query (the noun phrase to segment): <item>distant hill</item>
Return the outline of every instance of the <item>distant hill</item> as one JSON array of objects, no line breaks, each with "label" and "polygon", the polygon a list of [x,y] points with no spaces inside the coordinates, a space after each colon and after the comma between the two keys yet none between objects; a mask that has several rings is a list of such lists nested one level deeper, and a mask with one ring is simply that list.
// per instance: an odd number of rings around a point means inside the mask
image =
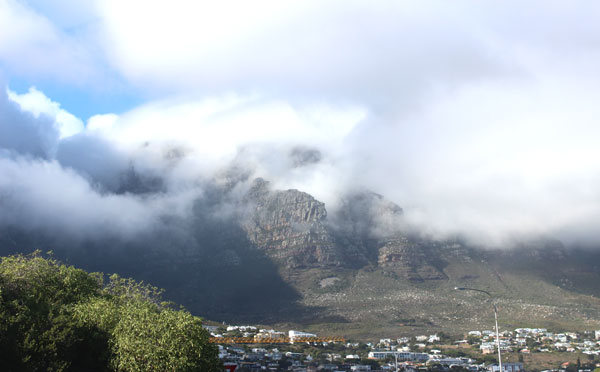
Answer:
[{"label": "distant hill", "polygon": [[457,332],[468,329],[491,327],[493,316],[488,298],[477,293],[454,291],[455,286],[485,289],[497,295],[501,327],[524,326],[582,329],[600,329],[600,253],[566,248],[558,241],[542,239],[523,243],[511,249],[489,250],[470,246],[459,239],[439,241],[405,233],[402,229],[403,209],[379,195],[366,191],[341,196],[340,206],[330,215],[324,203],[299,190],[272,190],[266,180],[257,179],[241,195],[234,183],[215,183],[193,204],[191,218],[167,218],[149,234],[126,238],[111,236],[90,240],[58,235],[45,231],[23,231],[15,227],[4,228],[0,237],[0,255],[52,249],[57,257],[92,271],[114,272],[150,282],[167,290],[166,297],[183,304],[194,313],[212,320],[269,324],[294,324],[311,330],[365,337],[372,335],[393,336],[399,333],[417,333],[440,330]]}]

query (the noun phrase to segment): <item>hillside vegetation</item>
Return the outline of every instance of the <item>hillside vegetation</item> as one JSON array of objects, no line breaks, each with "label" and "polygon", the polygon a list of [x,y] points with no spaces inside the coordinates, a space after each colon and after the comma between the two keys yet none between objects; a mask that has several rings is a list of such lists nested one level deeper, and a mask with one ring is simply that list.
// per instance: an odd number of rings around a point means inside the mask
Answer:
[{"label": "hillside vegetation", "polygon": [[165,297],[183,305],[192,313],[219,322],[238,324],[258,324],[366,339],[442,331],[459,335],[469,330],[490,328],[494,309],[486,296],[468,291],[458,292],[453,287],[478,288],[492,293],[499,310],[499,324],[502,329],[521,327],[543,327],[561,330],[591,330],[600,328],[600,251],[566,246],[554,239],[541,237],[494,249],[475,246],[460,237],[437,239],[403,229],[406,223],[402,208],[380,195],[367,191],[341,195],[339,205],[328,210],[325,204],[307,193],[295,189],[275,190],[264,179],[254,179],[246,190],[234,177],[207,183],[205,193],[190,203],[189,215],[179,218],[166,218],[151,231],[128,237],[108,234],[82,239],[66,233],[38,229],[28,230],[17,227],[0,227],[0,256],[29,253],[37,249],[55,252],[56,256],[88,271],[113,272],[165,288]]},{"label": "hillside vegetation", "polygon": [[0,370],[5,371],[198,371],[209,372],[222,370],[216,347],[208,343],[208,332],[202,328],[201,319],[160,300],[160,292],[157,288],[112,274],[107,281],[101,273],[90,273],[61,263],[52,258],[44,258],[37,252],[30,255],[16,255],[2,258],[0,265]]}]

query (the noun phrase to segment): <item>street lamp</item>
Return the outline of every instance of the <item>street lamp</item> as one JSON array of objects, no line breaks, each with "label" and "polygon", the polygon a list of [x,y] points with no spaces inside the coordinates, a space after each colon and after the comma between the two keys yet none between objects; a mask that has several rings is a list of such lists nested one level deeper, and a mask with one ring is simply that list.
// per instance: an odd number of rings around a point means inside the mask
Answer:
[{"label": "street lamp", "polygon": [[495,321],[496,331],[496,340],[498,352],[499,372],[503,372],[502,368],[501,355],[500,344],[498,324],[497,309],[496,305],[494,301],[494,297],[488,292],[487,291],[473,288],[461,287],[456,287],[453,289],[464,291],[464,290],[480,292],[485,294],[489,296],[491,298],[494,310]]}]

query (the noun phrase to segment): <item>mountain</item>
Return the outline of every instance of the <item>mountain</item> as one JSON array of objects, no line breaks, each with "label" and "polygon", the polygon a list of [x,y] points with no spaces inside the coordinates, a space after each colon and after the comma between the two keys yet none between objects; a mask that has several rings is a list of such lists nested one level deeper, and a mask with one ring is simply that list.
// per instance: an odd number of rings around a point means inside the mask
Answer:
[{"label": "mountain", "polygon": [[[373,192],[361,191],[343,196],[334,211],[329,214],[325,204],[300,190],[273,190],[265,179],[256,179],[250,182],[229,181],[208,183],[203,196],[195,200],[189,217],[167,217],[151,231],[134,237],[106,236],[99,238],[80,238],[42,231],[5,227],[0,236],[0,251],[3,255],[34,250],[52,250],[58,258],[91,271],[116,272],[166,289],[166,297],[183,304],[194,313],[212,320],[296,326],[311,330],[359,337],[384,336],[442,330],[453,332],[477,328],[491,328],[492,308],[487,298],[475,292],[457,292],[453,287],[470,287],[491,291],[497,299],[501,326],[531,326],[579,329],[596,329],[600,327],[600,253],[566,248],[558,241],[541,239],[522,243],[510,249],[490,250],[471,246],[459,239],[440,241],[404,232],[402,208]],[[136,177],[134,188],[147,191]]]}]

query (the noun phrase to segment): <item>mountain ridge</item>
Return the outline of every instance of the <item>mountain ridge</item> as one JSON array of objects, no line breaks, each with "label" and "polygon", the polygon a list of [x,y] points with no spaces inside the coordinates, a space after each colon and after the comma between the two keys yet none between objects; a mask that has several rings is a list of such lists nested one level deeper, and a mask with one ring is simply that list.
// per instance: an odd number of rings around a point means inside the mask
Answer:
[{"label": "mountain ridge", "polygon": [[166,220],[165,224],[144,236],[128,240],[111,237],[76,242],[40,231],[28,232],[5,228],[0,238],[1,254],[31,251],[35,249],[54,250],[58,257],[93,271],[115,272],[153,283],[167,290],[166,296],[185,305],[194,313],[218,321],[251,321],[263,324],[293,323],[335,331],[344,325],[358,335],[395,330],[410,332],[427,329],[454,329],[483,319],[477,314],[489,312],[484,302],[470,295],[453,291],[454,286],[478,287],[493,292],[514,314],[504,320],[519,324],[526,319],[535,324],[576,324],[580,326],[600,326],[599,278],[598,253],[566,249],[559,241],[542,240],[526,243],[514,250],[481,250],[458,240],[435,240],[404,233],[401,228],[403,209],[378,194],[366,191],[352,193],[344,196],[337,210],[330,214],[324,204],[307,193],[297,190],[271,190],[269,182],[256,178],[240,197],[233,196],[231,184],[224,186],[215,184],[194,202],[191,218]]}]

